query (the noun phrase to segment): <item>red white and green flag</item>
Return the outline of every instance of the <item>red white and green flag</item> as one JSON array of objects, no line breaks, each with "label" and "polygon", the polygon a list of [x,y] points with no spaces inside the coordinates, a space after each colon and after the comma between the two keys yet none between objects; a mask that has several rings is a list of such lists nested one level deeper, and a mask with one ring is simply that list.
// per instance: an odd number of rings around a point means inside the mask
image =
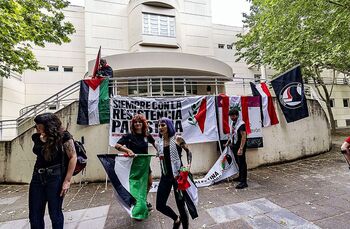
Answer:
[{"label": "red white and green flag", "polygon": [[147,206],[147,191],[150,161],[153,155],[139,154],[135,157],[131,157],[121,154],[105,154],[101,155],[97,155],[107,173],[110,180],[115,191],[116,198],[122,206],[129,214],[131,218],[140,219],[147,219],[149,212]]},{"label": "red white and green flag", "polygon": [[108,82],[108,78],[96,77],[97,78],[82,80],[80,84],[79,106],[78,113],[77,124],[84,125],[93,125],[100,124],[109,123],[110,118],[109,107]]}]

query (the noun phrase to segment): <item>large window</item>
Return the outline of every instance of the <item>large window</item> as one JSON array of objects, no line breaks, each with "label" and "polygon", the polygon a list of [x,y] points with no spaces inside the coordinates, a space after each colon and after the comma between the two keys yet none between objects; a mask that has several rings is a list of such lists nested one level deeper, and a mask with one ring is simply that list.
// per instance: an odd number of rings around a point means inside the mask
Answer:
[{"label": "large window", "polygon": [[[159,78],[155,78],[141,79],[142,78],[134,79],[129,79],[126,81],[121,81],[116,84],[122,85],[127,84],[128,90],[127,92],[129,96],[175,96],[194,95],[198,95],[198,85],[197,80],[195,81],[191,79],[178,78],[168,77],[163,77]],[[207,80],[203,80],[206,82],[201,83],[202,87],[205,87],[208,82]],[[212,88],[216,84],[213,80]]]},{"label": "large window", "polygon": [[161,36],[171,37],[175,37],[175,17],[155,14],[143,13],[143,34]]}]

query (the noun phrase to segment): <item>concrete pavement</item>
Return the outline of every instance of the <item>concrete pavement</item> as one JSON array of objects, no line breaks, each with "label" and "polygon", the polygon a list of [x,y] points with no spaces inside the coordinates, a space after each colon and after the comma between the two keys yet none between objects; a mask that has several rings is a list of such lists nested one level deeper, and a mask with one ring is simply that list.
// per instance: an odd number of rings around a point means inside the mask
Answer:
[{"label": "concrete pavement", "polygon": [[[199,219],[189,221],[191,228],[337,228],[350,228],[349,222],[350,214],[350,172],[346,163],[339,151],[340,144],[344,140],[346,133],[333,136],[334,147],[330,152],[320,155],[284,164],[263,167],[248,171],[248,188],[243,190],[236,190],[232,182],[228,181],[209,187],[199,189]],[[66,228],[102,228],[102,224],[106,228],[172,228],[172,221],[155,210],[151,212],[149,219],[141,222],[130,219],[127,213],[116,203],[110,184],[105,191],[104,183],[97,183],[73,185],[65,200],[64,205]],[[0,229],[7,228],[28,228],[27,185],[11,185],[1,184],[0,189]],[[155,205],[156,194],[149,194],[149,202]],[[169,205],[175,207],[174,197],[172,194],[169,198]]]}]

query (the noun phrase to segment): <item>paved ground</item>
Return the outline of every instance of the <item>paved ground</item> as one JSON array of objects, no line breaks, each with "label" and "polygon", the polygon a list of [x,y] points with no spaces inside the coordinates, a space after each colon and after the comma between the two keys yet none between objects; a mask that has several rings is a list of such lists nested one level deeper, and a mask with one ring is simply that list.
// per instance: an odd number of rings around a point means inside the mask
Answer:
[{"label": "paved ground", "polygon": [[[285,164],[264,167],[248,171],[249,188],[244,190],[235,190],[233,182],[225,182],[209,187],[199,189],[199,218],[190,222],[192,228],[333,228],[350,228],[350,172],[347,165],[338,150],[341,142],[349,132],[346,130],[333,136],[333,150],[324,154]],[[64,205],[66,228],[103,228],[131,228],[171,228],[172,222],[154,209],[148,220],[141,222],[130,219],[126,212],[115,202],[110,184],[105,191],[105,183],[91,183],[93,184],[74,185],[66,197]],[[27,191],[28,185],[10,185],[2,184],[0,188],[0,229],[9,228],[28,228]],[[151,194],[148,199],[155,205],[155,194]],[[169,199],[170,206],[175,206],[172,194]]]}]

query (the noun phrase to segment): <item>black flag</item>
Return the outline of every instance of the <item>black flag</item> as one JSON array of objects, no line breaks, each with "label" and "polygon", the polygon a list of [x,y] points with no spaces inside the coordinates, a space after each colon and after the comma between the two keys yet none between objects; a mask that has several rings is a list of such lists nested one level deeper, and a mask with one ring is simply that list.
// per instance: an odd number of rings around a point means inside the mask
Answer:
[{"label": "black flag", "polygon": [[288,123],[296,121],[304,118],[309,116],[306,99],[304,92],[304,86],[302,80],[301,69],[299,65],[271,81],[271,83],[281,108]]}]

